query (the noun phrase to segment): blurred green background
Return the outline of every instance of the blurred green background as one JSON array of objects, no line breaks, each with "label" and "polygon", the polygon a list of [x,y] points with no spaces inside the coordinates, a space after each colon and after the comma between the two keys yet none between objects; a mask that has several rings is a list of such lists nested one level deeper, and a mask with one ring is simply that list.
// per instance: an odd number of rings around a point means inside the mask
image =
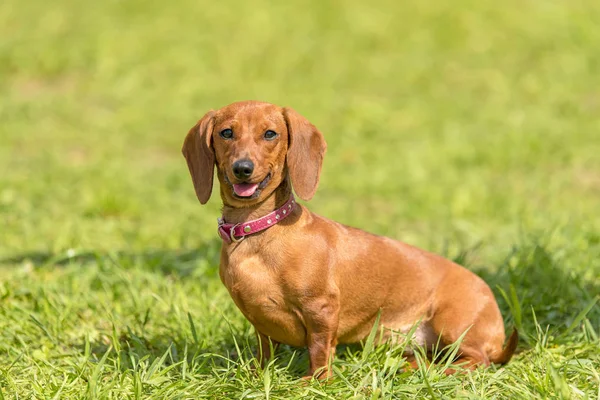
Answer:
[{"label": "blurred green background", "polygon": [[472,1],[423,3],[314,1],[310,2],[168,2],[118,1],[88,2],[64,0],[58,3],[36,1],[4,2],[0,7],[0,88],[1,92],[0,209],[2,225],[0,255],[35,250],[54,252],[69,248],[108,249],[179,248],[212,238],[220,199],[214,197],[209,207],[201,208],[195,199],[180,149],[185,133],[205,111],[239,100],[257,99],[295,108],[321,129],[329,144],[322,181],[311,209],[333,219],[439,250],[442,241],[483,242],[502,252],[520,232],[548,233],[559,227],[586,240],[598,241],[600,178],[599,85],[600,52],[599,5],[589,2],[557,2],[519,1],[501,6]]},{"label": "blurred green background", "polygon": [[[456,259],[484,276],[495,291],[507,322],[521,324],[514,305],[521,301],[524,344],[545,343],[529,313],[535,309],[542,329],[548,324],[567,334],[558,341],[568,346],[595,335],[566,330],[600,290],[600,2],[588,1],[391,1],[150,1],[132,0],[74,1],[5,0],[0,3],[0,300],[2,306],[0,367],[14,364],[27,373],[13,376],[15,387],[29,388],[26,377],[52,374],[71,360],[69,353],[86,338],[92,342],[91,360],[103,357],[102,339],[118,348],[135,334],[151,344],[134,348],[135,357],[166,351],[165,337],[176,341],[180,354],[190,341],[187,311],[197,320],[199,348],[225,342],[219,354],[232,347],[224,321],[214,316],[223,311],[241,337],[253,336],[216,277],[219,241],[215,231],[220,208],[218,190],[206,207],[198,204],[180,148],[187,130],[207,111],[239,100],[256,99],[294,108],[322,130],[329,145],[319,189],[308,207],[328,218],[405,241]],[[517,301],[510,308],[498,291],[512,285]],[[588,326],[600,326],[600,311],[597,305],[588,310]],[[163,325],[148,323],[149,312],[167,317]],[[528,390],[552,397],[555,386],[548,384],[548,393],[533,384]],[[580,371],[563,380],[575,386],[572,379],[589,379]],[[41,357],[55,362],[52,371],[36,361]],[[555,356],[539,353],[542,365]]]}]

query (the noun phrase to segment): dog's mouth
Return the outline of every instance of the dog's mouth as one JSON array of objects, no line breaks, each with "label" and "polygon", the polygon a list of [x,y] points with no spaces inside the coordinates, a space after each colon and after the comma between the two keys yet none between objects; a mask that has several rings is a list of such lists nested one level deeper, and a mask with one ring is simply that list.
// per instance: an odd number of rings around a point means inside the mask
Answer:
[{"label": "dog's mouth", "polygon": [[234,196],[241,199],[251,199],[255,198],[259,196],[262,189],[267,185],[271,178],[271,173],[268,173],[266,177],[261,181],[257,183],[252,183],[246,182],[238,183],[234,184],[230,182],[226,174],[225,173],[225,177],[227,181],[232,187]]}]

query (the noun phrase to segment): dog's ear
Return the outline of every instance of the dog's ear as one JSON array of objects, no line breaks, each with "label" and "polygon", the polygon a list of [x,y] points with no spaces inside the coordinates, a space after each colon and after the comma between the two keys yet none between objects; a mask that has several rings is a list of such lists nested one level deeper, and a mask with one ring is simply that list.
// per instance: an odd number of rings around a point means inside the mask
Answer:
[{"label": "dog's ear", "polygon": [[194,186],[196,194],[201,204],[205,204],[209,200],[212,191],[214,170],[215,158],[211,139],[214,123],[213,118],[214,112],[211,110],[191,128],[186,137],[183,145],[182,152],[187,162]]},{"label": "dog's ear", "polygon": [[315,126],[311,124],[308,120],[290,108],[283,108],[283,114],[288,128],[289,140],[287,156],[287,164],[293,187],[297,195],[304,200],[310,200],[315,193],[319,182],[320,175],[323,159],[327,146],[323,136]]}]

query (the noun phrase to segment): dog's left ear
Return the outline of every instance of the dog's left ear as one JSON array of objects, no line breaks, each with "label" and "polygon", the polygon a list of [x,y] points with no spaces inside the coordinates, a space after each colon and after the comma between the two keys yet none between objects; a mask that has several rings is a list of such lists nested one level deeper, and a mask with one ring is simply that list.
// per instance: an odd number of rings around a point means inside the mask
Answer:
[{"label": "dog's left ear", "polygon": [[191,128],[186,137],[183,145],[182,152],[187,162],[194,186],[196,194],[201,204],[205,204],[209,200],[212,191],[215,159],[211,138],[214,124],[214,112],[211,110]]},{"label": "dog's left ear", "polygon": [[297,195],[304,200],[310,200],[315,193],[319,182],[321,169],[327,145],[321,132],[305,118],[291,108],[283,108],[283,114],[288,128],[289,140],[287,156],[287,164],[293,187]]}]

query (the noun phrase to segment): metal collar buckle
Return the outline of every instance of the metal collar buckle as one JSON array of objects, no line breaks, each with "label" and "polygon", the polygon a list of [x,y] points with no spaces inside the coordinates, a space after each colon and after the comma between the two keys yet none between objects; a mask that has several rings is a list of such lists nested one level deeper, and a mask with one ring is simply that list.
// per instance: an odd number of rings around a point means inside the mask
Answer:
[{"label": "metal collar buckle", "polygon": [[236,239],[234,234],[235,228],[237,228],[240,224],[238,223],[230,228],[229,235],[229,236],[233,243],[236,243],[242,241],[245,237],[246,236],[242,236],[238,239]]},{"label": "metal collar buckle", "polygon": [[237,239],[235,236],[235,229],[240,225],[239,223],[232,226],[227,230],[225,226],[226,224],[222,217],[217,218],[218,226],[217,230],[219,235],[222,239],[226,241],[230,241],[230,243],[236,243],[241,241],[244,239],[244,235]]}]

